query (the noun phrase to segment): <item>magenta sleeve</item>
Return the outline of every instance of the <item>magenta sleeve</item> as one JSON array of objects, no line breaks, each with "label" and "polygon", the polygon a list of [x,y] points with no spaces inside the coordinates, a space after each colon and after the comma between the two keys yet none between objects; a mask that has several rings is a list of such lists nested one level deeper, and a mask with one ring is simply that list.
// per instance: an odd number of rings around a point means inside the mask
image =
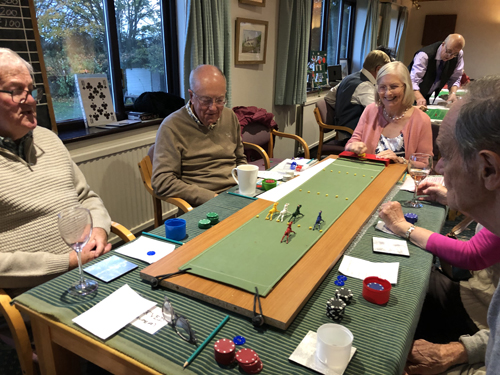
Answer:
[{"label": "magenta sleeve", "polygon": [[486,229],[487,228],[483,228],[474,236],[468,241],[461,241],[450,238],[434,232],[429,238],[427,243],[426,250],[437,256],[454,266],[470,270],[481,270],[500,262],[500,238]]}]

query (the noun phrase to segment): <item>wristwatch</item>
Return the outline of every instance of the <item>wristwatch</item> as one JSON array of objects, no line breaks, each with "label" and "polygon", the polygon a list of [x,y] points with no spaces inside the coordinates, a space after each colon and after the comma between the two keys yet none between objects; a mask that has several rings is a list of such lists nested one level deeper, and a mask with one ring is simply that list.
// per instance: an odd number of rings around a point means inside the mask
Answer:
[{"label": "wristwatch", "polygon": [[410,240],[411,233],[415,230],[415,226],[411,225],[406,232],[406,240]]}]

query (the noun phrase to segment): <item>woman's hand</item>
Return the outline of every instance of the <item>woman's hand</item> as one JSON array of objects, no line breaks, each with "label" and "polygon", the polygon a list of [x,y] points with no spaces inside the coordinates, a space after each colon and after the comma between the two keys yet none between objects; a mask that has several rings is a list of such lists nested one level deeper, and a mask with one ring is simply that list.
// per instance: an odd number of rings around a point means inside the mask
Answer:
[{"label": "woman's hand", "polygon": [[382,158],[389,159],[395,162],[395,163],[399,163],[403,164],[407,161],[402,157],[400,157],[395,154],[392,150],[385,150],[376,155],[377,158]]},{"label": "woman's hand", "polygon": [[417,195],[426,195],[426,197],[419,197],[419,200],[424,200],[437,202],[443,205],[447,205],[447,188],[440,184],[434,182],[430,182],[424,179],[418,186]]},{"label": "woman's hand", "polygon": [[405,237],[407,229],[412,225],[407,222],[404,216],[401,206],[399,202],[389,202],[382,204],[379,210],[379,216],[384,222],[387,227],[397,235]]},{"label": "woman's hand", "polygon": [[350,151],[355,153],[359,155],[360,154],[366,153],[367,149],[365,143],[361,142],[352,142],[346,146],[346,151]]}]

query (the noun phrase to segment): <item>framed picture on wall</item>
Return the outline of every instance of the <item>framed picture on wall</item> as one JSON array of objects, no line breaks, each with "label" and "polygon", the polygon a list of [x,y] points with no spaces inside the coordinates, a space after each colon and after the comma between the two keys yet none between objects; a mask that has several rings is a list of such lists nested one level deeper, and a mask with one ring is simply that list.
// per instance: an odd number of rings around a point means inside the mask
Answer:
[{"label": "framed picture on wall", "polygon": [[235,64],[265,64],[266,60],[267,34],[268,34],[268,22],[264,21],[241,18],[236,18],[235,51]]},{"label": "framed picture on wall", "polygon": [[347,59],[346,59],[339,59],[339,64],[341,65],[342,73],[342,78],[345,78],[348,74],[349,76],[348,61]]},{"label": "framed picture on wall", "polygon": [[265,1],[267,0],[239,0],[239,3],[260,6],[264,7],[265,5]]}]

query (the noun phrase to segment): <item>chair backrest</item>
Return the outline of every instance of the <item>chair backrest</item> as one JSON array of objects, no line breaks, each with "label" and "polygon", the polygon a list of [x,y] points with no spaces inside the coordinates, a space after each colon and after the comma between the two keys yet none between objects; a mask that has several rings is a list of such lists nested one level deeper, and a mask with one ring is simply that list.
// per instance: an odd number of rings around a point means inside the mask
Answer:
[{"label": "chair backrest", "polygon": [[[244,127],[241,134],[243,143],[244,142],[255,144],[261,147],[270,155],[272,155],[272,150],[269,150],[270,146],[270,129],[268,126],[258,123],[250,123]],[[261,159],[261,155],[254,150],[250,149],[246,149],[245,154],[249,162]]]},{"label": "chair backrest", "polygon": [[316,107],[319,109],[320,113],[323,123],[327,124],[328,125],[335,125],[336,123],[335,118],[336,114],[335,109],[326,102],[324,98],[320,98],[316,103]]}]

